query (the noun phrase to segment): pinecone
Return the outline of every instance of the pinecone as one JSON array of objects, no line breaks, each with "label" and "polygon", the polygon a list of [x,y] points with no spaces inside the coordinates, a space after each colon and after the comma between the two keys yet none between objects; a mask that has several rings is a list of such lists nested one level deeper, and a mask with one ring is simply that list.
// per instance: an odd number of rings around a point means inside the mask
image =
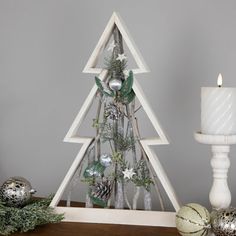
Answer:
[{"label": "pinecone", "polygon": [[94,203],[104,207],[107,205],[107,201],[108,201],[111,195],[113,186],[113,181],[111,181],[107,179],[103,180],[101,181],[103,182],[97,182],[92,189],[90,196],[92,200]]}]

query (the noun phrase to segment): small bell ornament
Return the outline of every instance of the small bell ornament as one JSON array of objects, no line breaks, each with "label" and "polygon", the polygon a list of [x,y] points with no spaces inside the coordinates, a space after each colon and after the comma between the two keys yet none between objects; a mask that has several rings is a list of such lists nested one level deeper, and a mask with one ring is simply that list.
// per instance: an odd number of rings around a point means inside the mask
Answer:
[{"label": "small bell ornament", "polygon": [[109,83],[109,87],[114,91],[119,91],[121,89],[122,85],[122,81],[119,79],[111,79]]},{"label": "small bell ornament", "polygon": [[22,207],[27,204],[30,200],[32,196],[36,191],[32,189],[31,185],[29,181],[22,177],[12,177],[10,178],[4,182],[0,189],[0,197],[2,201],[7,205],[5,206],[14,207]]}]

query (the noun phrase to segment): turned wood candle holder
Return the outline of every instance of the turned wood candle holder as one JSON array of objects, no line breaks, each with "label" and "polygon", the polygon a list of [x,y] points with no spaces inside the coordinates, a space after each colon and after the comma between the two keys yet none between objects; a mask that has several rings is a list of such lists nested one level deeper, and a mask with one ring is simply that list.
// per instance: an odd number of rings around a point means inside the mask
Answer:
[{"label": "turned wood candle holder", "polygon": [[203,134],[200,132],[196,132],[194,135],[195,139],[200,143],[204,144],[208,144],[212,146],[212,155],[211,164],[213,171],[213,184],[209,195],[209,199],[213,209],[217,209],[226,208],[230,206],[231,200],[231,194],[228,185],[227,180],[227,176],[228,170],[230,166],[230,160],[228,155],[230,151],[230,145],[236,144],[236,135],[213,135]]}]

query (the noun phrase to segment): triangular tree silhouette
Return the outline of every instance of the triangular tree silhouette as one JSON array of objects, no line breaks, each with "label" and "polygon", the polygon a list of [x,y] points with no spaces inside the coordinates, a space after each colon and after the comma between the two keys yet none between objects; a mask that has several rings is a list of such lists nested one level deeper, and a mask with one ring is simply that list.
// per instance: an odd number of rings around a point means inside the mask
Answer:
[{"label": "triangular tree silhouette", "polygon": [[[113,13],[106,27],[84,69],[83,73],[91,73],[100,74],[96,78],[96,82],[82,106],[70,129],[64,138],[64,142],[79,143],[83,144],[79,152],[66,175],[54,197],[50,205],[58,212],[65,212],[65,221],[71,221],[146,225],[175,226],[175,212],[155,211],[151,211],[151,196],[150,191],[151,185],[155,186],[159,197],[161,208],[163,204],[157,185],[157,179],[159,180],[175,210],[179,209],[180,205],[173,188],[157,156],[150,146],[154,145],[169,144],[168,140],[134,75],[150,71],[143,59],[123,22],[117,13]],[[86,206],[91,208],[62,207],[57,206],[65,190],[75,175],[81,165],[83,159],[88,157],[88,153],[92,146],[96,150],[93,159],[88,161],[87,167],[83,169],[83,176],[89,184],[89,190],[87,194]],[[100,94],[99,107],[94,124],[97,133],[96,137],[83,137],[79,135],[78,130],[81,125],[98,94]],[[153,126],[158,135],[156,138],[141,138],[135,114],[135,100],[138,100],[140,104]],[[127,61],[123,48],[123,42],[125,42],[138,67],[130,70],[124,70]],[[107,48],[113,53],[108,62],[107,68],[96,68],[100,54]],[[125,193],[125,185],[133,182],[137,189],[133,199],[133,204],[129,204],[128,198]],[[136,210],[140,187],[143,187],[145,195],[144,206],[145,210]],[[110,155],[101,153],[101,140],[110,142],[111,151]],[[113,173],[106,176],[104,170],[112,164]],[[114,207],[119,209],[108,209],[111,203],[112,195],[114,193]],[[99,205],[107,208],[92,208],[93,204]],[[133,157],[132,162],[129,161],[127,152]],[[101,123],[100,112],[103,111],[103,119]],[[113,36],[114,39],[108,47],[108,44]],[[139,177],[140,173],[145,173],[142,178]],[[125,206],[132,210],[124,210]],[[142,157],[137,161],[138,155]],[[138,154],[137,145],[140,149]]]}]

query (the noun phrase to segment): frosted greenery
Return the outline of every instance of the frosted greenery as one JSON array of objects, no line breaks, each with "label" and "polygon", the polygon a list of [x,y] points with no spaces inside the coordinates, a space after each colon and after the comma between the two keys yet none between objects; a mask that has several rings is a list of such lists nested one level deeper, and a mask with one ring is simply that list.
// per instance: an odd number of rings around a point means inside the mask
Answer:
[{"label": "frosted greenery", "polygon": [[64,218],[62,214],[58,214],[54,213],[52,208],[48,207],[52,199],[52,196],[47,197],[49,198],[37,200],[33,200],[25,206],[21,208],[7,207],[4,202],[0,201],[0,234],[4,235],[8,235],[17,231],[24,232],[35,229],[36,226],[45,224],[50,223],[56,223],[60,222]]}]

